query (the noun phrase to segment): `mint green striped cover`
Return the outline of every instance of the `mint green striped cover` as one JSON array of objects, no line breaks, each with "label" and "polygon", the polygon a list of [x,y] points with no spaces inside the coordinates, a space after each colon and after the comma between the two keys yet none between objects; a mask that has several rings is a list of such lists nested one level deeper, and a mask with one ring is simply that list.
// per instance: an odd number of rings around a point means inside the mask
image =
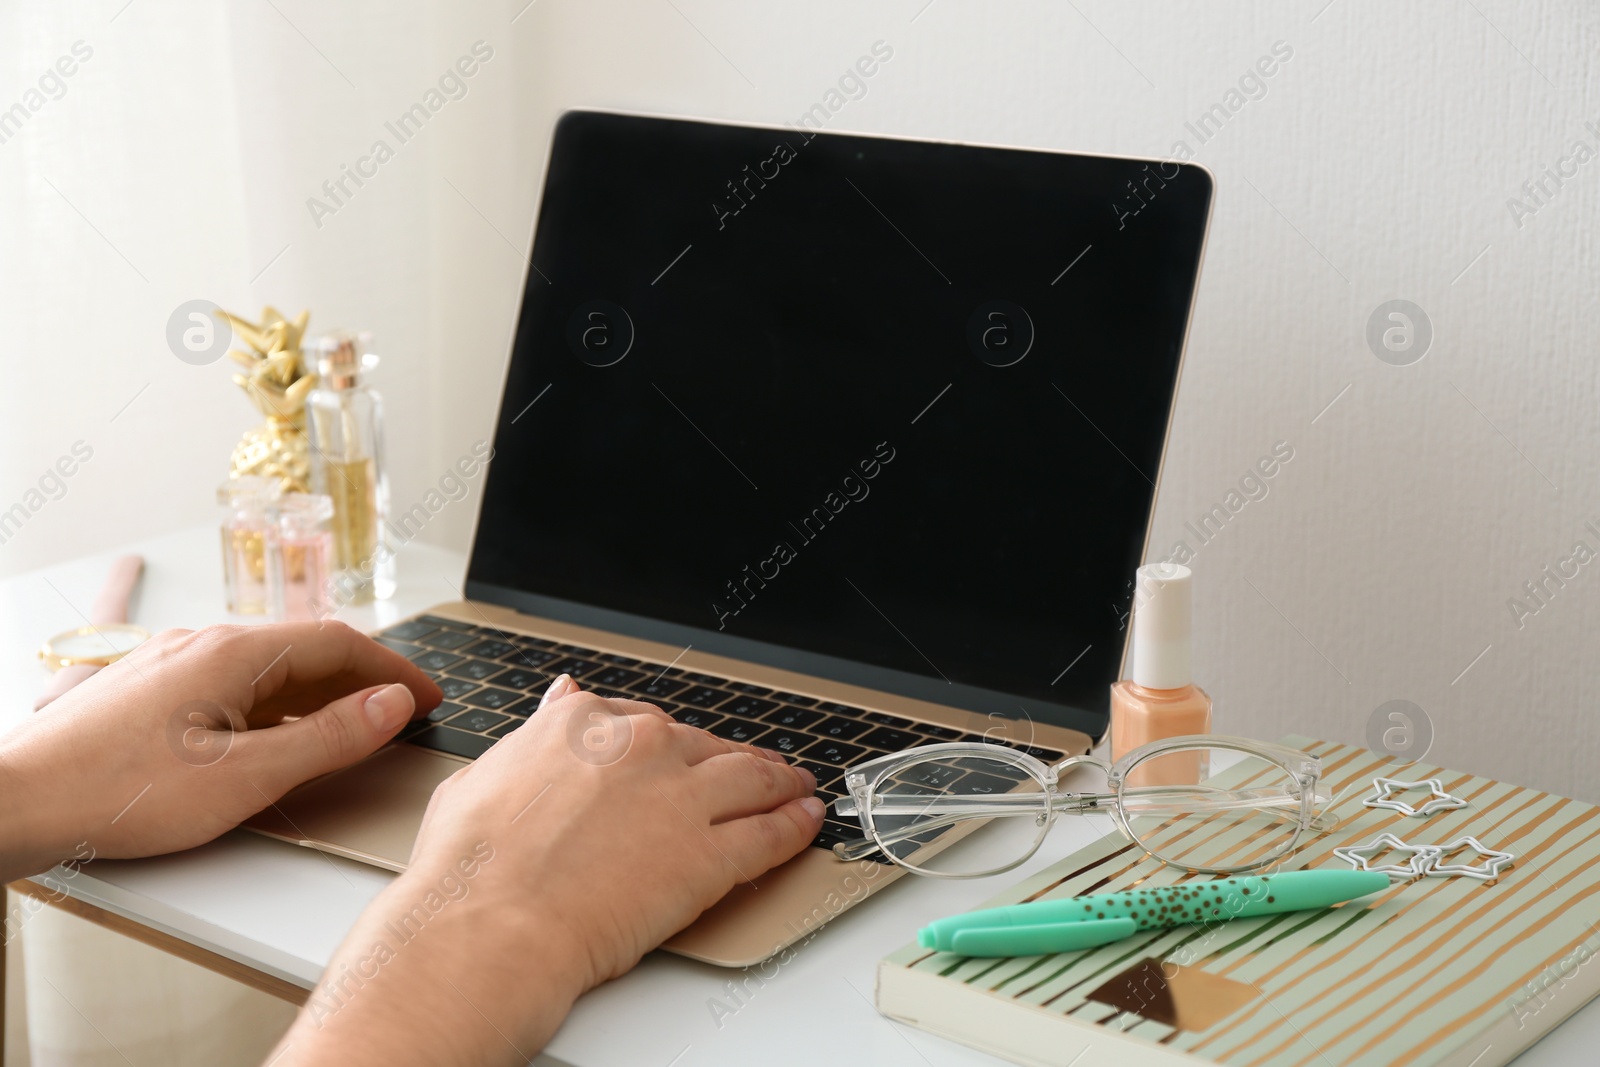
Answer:
[{"label": "mint green striped cover", "polygon": [[[1409,764],[1350,746],[1293,737],[1285,742],[1322,758],[1325,791],[1339,798],[1333,809],[1342,822],[1329,834],[1308,833],[1287,869],[1336,865],[1333,847],[1366,842],[1385,829],[1412,843],[1445,844],[1463,833],[1518,855],[1515,864],[1491,884],[1464,878],[1429,878],[1332,909],[1149,932],[1098,950],[1018,959],[970,959],[908,945],[883,962],[943,976],[979,991],[1238,1067],[1312,1067],[1316,1065],[1434,1064],[1508,1014],[1525,1017],[1543,1010],[1530,983],[1578,968],[1600,967],[1600,904],[1600,808],[1426,764]],[[1185,1032],[1085,999],[1097,986],[1141,959],[1155,955],[1255,986],[1260,996],[1203,1032]],[[982,906],[1196,880],[1153,860],[1115,832]],[[1437,777],[1470,806],[1420,819],[1361,805],[1377,775],[1413,780]]]}]

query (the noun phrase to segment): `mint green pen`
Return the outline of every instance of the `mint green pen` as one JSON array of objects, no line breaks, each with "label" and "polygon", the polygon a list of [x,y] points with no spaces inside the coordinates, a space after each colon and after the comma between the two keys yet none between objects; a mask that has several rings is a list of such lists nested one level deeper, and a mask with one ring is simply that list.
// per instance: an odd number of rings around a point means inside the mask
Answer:
[{"label": "mint green pen", "polygon": [[1327,907],[1388,888],[1392,880],[1382,872],[1338,869],[1298,871],[1156,887],[1130,891],[1039,901],[971,912],[934,921],[917,933],[920,946],[970,956],[993,957],[1029,956],[1086,949],[1118,941],[1144,929],[1164,928],[1187,923],[1205,923]]}]

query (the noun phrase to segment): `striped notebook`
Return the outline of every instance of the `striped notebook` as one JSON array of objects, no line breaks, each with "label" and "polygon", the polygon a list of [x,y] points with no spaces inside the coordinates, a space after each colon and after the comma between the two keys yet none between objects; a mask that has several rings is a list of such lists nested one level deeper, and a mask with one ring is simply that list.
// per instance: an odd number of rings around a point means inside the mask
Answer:
[{"label": "striped notebook", "polygon": [[[1026,1065],[1148,1065],[1211,1062],[1248,1067],[1339,1067],[1343,1065],[1502,1066],[1600,991],[1600,807],[1429,765],[1402,762],[1350,746],[1293,737],[1284,742],[1322,757],[1325,783],[1341,821],[1333,832],[1309,837],[1287,869],[1341,865],[1332,849],[1366,842],[1385,829],[1412,843],[1444,844],[1465,833],[1518,857],[1496,881],[1431,877],[1331,909],[1148,932],[1096,950],[1016,959],[971,959],[909,945],[879,963],[877,1007],[893,1018]],[[1157,862],[1115,832],[983,905],[988,906],[1197,880]],[[1361,805],[1377,775],[1412,780],[1437,777],[1469,806],[1419,819]]]}]

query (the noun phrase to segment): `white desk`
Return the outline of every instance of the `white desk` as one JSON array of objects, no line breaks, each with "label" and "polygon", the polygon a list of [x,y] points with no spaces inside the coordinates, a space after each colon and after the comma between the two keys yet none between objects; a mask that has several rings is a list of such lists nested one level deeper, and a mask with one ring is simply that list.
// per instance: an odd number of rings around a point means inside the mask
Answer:
[{"label": "white desk", "polygon": [[[1029,866],[998,878],[963,882],[907,878],[835,920],[765,984],[752,980],[736,1002],[725,987],[748,976],[660,953],[652,954],[632,973],[585,996],[540,1060],[583,1067],[694,1067],[715,1064],[811,1064],[858,1056],[865,1064],[994,1065],[998,1060],[885,1020],[871,1006],[876,960],[905,943],[920,923],[973,905],[1108,830],[1101,820],[1065,819]],[[68,883],[75,898],[303,989],[311,988],[357,915],[393,876],[386,872],[236,831],[199,850],[148,860],[93,863]],[[0,732],[24,718],[46,677],[32,653],[44,637],[82,624],[77,609],[89,604],[112,557],[109,553],[0,581]],[[198,627],[223,619],[218,534],[209,525],[126,547],[145,556],[148,568],[132,619],[147,628]],[[358,628],[374,629],[438,602],[459,599],[465,560],[458,554],[413,544],[400,557],[400,589],[393,601],[340,614]],[[1521,1057],[1519,1067],[1593,1063],[1600,1038],[1600,1000],[1589,1005]],[[711,1011],[714,998],[737,1012],[718,1021]]]}]

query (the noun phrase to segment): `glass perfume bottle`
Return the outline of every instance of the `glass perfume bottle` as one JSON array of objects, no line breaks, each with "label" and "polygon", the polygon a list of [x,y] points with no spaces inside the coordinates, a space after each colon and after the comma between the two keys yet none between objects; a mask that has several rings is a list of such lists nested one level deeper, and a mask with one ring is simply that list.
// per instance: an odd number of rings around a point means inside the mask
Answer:
[{"label": "glass perfume bottle", "polygon": [[276,517],[276,535],[269,553],[268,576],[274,617],[281,620],[320,619],[331,613],[330,600],[333,571],[333,536],[330,526],[334,511],[332,499],[322,494],[288,493],[279,498],[273,511]]},{"label": "glass perfume bottle", "polygon": [[384,542],[384,523],[389,505],[383,453],[382,401],[377,392],[361,382],[361,374],[377,365],[378,357],[370,351],[370,334],[339,331],[315,340],[320,382],[306,400],[313,491],[331,498],[333,506],[332,529],[336,573],[334,596],[341,603],[363,603],[392,596],[395,586],[393,553]]},{"label": "glass perfume bottle", "polygon": [[229,510],[221,526],[226,604],[229,613],[269,615],[272,610],[268,569],[269,544],[275,539],[274,521],[269,513],[279,491],[276,480],[255,476],[242,476],[223,483],[218,490],[218,501]]}]

